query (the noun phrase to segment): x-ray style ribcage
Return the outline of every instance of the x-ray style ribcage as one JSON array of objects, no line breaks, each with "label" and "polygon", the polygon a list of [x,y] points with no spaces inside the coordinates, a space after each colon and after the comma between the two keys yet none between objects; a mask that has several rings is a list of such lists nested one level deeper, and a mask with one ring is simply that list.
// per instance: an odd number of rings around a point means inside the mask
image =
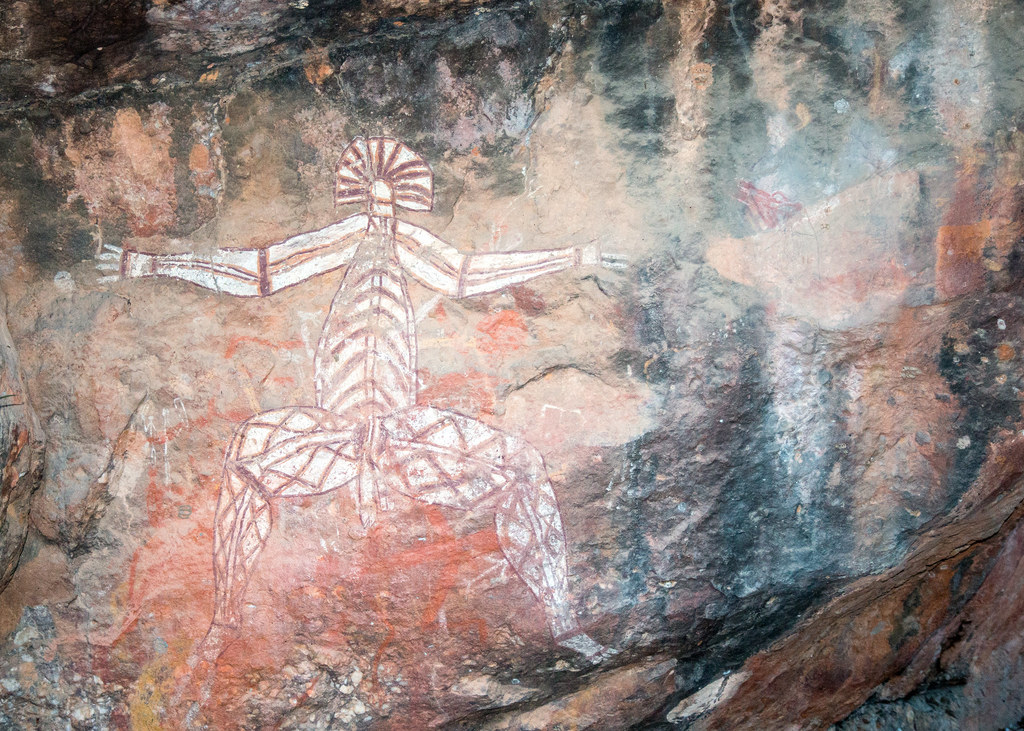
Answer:
[{"label": "x-ray style ribcage", "polygon": [[541,454],[526,441],[458,413],[417,404],[416,335],[406,276],[445,296],[462,297],[495,292],[507,286],[586,263],[621,267],[621,256],[599,255],[591,247],[499,253],[463,253],[423,229],[396,219],[396,208],[429,212],[432,206],[432,170],[415,152],[393,138],[357,138],[345,149],[336,171],[335,203],[363,205],[364,210],[337,223],[261,249],[223,249],[206,257],[193,254],[161,255],[112,250],[108,255],[121,277],[172,277],[236,296],[266,296],[320,274],[346,268],[327,316],[314,358],[316,406],[296,406],[259,413],[239,426],[226,452],[222,489],[216,514],[214,553],[216,588],[214,626],[234,627],[240,623],[243,592],[270,533],[272,501],[342,491],[349,495],[364,526],[392,507],[395,494],[454,510],[488,510],[494,513],[499,543],[504,556],[542,604],[555,640],[597,663],[612,653],[582,632],[569,604],[565,530]]}]

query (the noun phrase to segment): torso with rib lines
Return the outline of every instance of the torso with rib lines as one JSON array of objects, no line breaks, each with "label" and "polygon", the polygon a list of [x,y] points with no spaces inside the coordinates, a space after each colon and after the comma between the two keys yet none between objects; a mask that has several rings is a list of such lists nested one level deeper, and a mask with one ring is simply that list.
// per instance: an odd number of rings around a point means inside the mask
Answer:
[{"label": "torso with rib lines", "polygon": [[398,262],[395,239],[386,226],[380,230],[369,230],[359,244],[332,304],[323,329],[315,359],[315,377],[318,407],[349,419],[366,421],[414,404],[416,395],[416,346],[413,310],[406,281]]}]

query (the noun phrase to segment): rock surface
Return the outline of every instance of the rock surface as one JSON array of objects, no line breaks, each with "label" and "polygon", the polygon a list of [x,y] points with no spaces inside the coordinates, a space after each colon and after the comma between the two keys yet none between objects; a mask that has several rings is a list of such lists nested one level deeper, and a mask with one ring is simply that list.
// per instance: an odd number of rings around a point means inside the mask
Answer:
[{"label": "rock surface", "polygon": [[[0,726],[16,728],[593,728],[1010,728],[1024,717],[1020,652],[1024,542],[1024,288],[1024,58],[1017,51],[1024,13],[1016,0],[810,3],[625,0],[598,3],[137,0],[123,3],[51,1],[0,7],[0,276],[12,346],[1,338],[3,394],[20,405],[0,404],[4,521],[0,533]],[[315,403],[315,346],[342,273],[336,270],[268,296],[240,298],[166,278],[113,277],[96,266],[112,248],[208,258],[221,248],[263,248],[358,211],[333,205],[335,163],[356,136],[394,136],[432,166],[434,210],[399,215],[469,253],[586,247],[627,258],[626,268],[580,267],[460,300],[410,283],[418,346],[418,403],[477,420],[537,447],[565,524],[571,608],[589,636],[619,652],[596,667],[556,641],[537,597],[506,560],[492,511],[453,509],[402,497],[365,526],[348,491],[274,501],[270,536],[245,593],[242,625],[213,652],[203,642],[215,610],[214,529],[225,451],[239,423],[266,411]]]},{"label": "rock surface", "polygon": [[[0,322],[0,457],[3,461],[3,468],[0,474],[0,593],[8,585],[18,565],[29,530],[29,510],[34,493],[38,489],[42,476],[43,434],[26,392],[14,345],[5,323]],[[0,296],[0,308],[5,303]]]}]

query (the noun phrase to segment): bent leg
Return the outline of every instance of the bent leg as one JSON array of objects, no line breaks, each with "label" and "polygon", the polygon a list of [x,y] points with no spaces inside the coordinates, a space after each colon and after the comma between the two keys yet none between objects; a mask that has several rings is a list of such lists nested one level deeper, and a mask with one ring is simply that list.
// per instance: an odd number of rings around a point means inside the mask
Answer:
[{"label": "bent leg", "polygon": [[214,545],[214,559],[216,586],[215,624],[236,625],[240,620],[242,598],[255,563],[269,536],[271,525],[270,500],[281,497],[310,496],[325,493],[355,483],[360,471],[363,449],[360,430],[339,424],[336,416],[323,410],[307,407],[291,407],[258,414],[240,425],[225,455],[224,477],[216,515]]},{"label": "bent leg", "polygon": [[214,536],[215,605],[214,624],[237,626],[241,619],[241,604],[253,567],[267,540],[272,526],[270,503],[257,488],[226,467],[215,519]]},{"label": "bent leg", "polygon": [[242,599],[255,563],[269,536],[272,524],[270,503],[257,487],[231,470],[231,461],[238,453],[244,434],[244,425],[236,433],[227,450],[220,494],[215,516],[213,557],[215,584],[214,616],[205,636],[195,645],[186,661],[188,671],[177,682],[170,706],[177,709],[186,694],[193,699],[185,726],[191,727],[189,718],[209,697],[214,679],[214,667],[217,659],[241,622]]},{"label": "bent leg", "polygon": [[523,450],[514,456],[518,467],[515,481],[501,490],[500,500],[495,511],[495,519],[499,543],[505,556],[519,575],[544,606],[553,635],[557,638],[577,630],[578,624],[570,608],[568,587],[567,552],[565,536],[559,509],[540,454],[531,446],[523,444]]},{"label": "bent leg", "polygon": [[523,440],[461,415],[428,407],[412,407],[382,420],[380,443],[371,445],[374,460],[392,488],[414,499],[456,509],[468,510],[485,504],[493,506],[499,544],[507,560],[543,606],[554,638],[561,644],[598,663],[612,653],[581,632],[570,604],[565,536],[558,507],[540,452]]},{"label": "bent leg", "polygon": [[520,479],[505,490],[495,516],[499,543],[507,559],[544,607],[552,634],[558,644],[581,654],[596,665],[617,652],[602,646],[582,631],[571,607],[568,587],[567,546],[559,508],[539,450],[521,441],[522,447],[514,457],[515,470]]},{"label": "bent leg", "polygon": [[190,716],[208,699],[214,678],[214,664],[242,620],[242,606],[245,592],[258,558],[268,540],[272,525],[271,501],[276,498],[323,494],[357,482],[362,468],[365,436],[360,430],[340,423],[336,416],[323,410],[307,407],[293,407],[265,412],[252,417],[238,427],[226,452],[222,484],[215,517],[214,538],[215,607],[213,620],[204,638],[194,646],[186,662],[188,670],[176,685],[171,705],[176,707],[190,688],[198,703],[191,706]]}]

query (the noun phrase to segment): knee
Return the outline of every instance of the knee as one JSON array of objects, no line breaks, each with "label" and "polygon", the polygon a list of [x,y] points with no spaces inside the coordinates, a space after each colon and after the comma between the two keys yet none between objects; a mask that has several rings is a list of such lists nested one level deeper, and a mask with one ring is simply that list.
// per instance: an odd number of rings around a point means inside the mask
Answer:
[{"label": "knee", "polygon": [[259,421],[261,415],[256,415],[239,424],[236,428],[226,451],[225,458],[228,463],[236,459],[254,456],[265,450],[269,445],[272,430]]},{"label": "knee", "polygon": [[534,484],[547,480],[546,466],[542,455],[536,448],[526,442],[521,442],[516,452],[512,454],[511,465],[516,473],[528,482]]},{"label": "knee", "polygon": [[236,494],[248,487],[252,487],[250,477],[244,470],[239,470],[238,460],[245,456],[245,434],[246,424],[242,423],[236,430],[225,451],[222,476],[222,492],[227,492],[231,494]]},{"label": "knee", "polygon": [[243,435],[245,424],[243,424],[236,429],[226,449],[224,458],[226,466],[239,456],[239,454],[243,440]]}]

